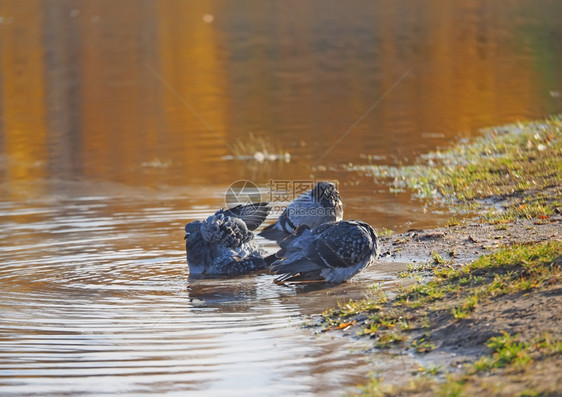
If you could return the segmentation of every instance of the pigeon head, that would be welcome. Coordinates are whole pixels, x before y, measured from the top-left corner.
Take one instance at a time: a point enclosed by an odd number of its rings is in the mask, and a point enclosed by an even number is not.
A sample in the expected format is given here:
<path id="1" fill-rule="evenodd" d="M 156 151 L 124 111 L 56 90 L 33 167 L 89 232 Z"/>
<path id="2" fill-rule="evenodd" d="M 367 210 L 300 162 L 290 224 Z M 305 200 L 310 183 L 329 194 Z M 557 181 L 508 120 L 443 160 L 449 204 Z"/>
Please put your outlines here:
<path id="1" fill-rule="evenodd" d="M 330 182 L 322 181 L 318 182 L 312 190 L 312 196 L 316 202 L 320 203 L 324 207 L 333 207 L 337 203 L 341 201 L 340 196 L 335 184 Z"/>
<path id="2" fill-rule="evenodd" d="M 185 226 L 185 230 L 186 234 L 184 238 L 185 239 L 186 239 L 193 234 L 199 231 L 201 227 L 202 223 L 201 221 L 194 221 L 189 223 Z"/>
<path id="3" fill-rule="evenodd" d="M 190 277 L 201 277 L 204 275 L 206 268 L 205 264 L 206 262 L 205 253 L 206 245 L 202 239 L 200 230 L 202 225 L 202 221 L 194 221 L 187 224 L 185 228 L 186 233 L 185 237 L 186 243 L 186 248 L 189 270 Z"/>

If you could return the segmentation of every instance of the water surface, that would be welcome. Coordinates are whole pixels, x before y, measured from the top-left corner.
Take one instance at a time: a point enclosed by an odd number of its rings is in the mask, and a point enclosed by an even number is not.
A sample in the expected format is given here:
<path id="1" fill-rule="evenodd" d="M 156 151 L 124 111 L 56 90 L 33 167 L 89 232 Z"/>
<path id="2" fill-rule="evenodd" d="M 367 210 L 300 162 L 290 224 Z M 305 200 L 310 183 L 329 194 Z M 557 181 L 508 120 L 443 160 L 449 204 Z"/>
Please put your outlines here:
<path id="1" fill-rule="evenodd" d="M 373 182 L 370 177 L 346 171 L 348 164 L 410 164 L 419 155 L 478 134 L 478 128 L 561 113 L 562 32 L 560 2 L 410 1 L 295 2 L 221 1 L 111 1 L 5 0 L 0 3 L 0 257 L 0 390 L 3 395 L 124 394 L 182 394 L 186 391 L 216 395 L 339 394 L 367 378 L 370 371 L 409 371 L 411 363 L 404 357 L 364 354 L 373 345 L 367 340 L 351 340 L 301 327 L 307 316 L 350 297 L 365 295 L 373 283 L 393 289 L 401 264 L 380 263 L 347 284 L 329 289 L 308 290 L 276 286 L 268 275 L 230 280 L 188 280 L 182 228 L 187 221 L 204 217 L 225 205 L 224 192 L 232 182 L 246 178 L 266 190 L 270 182 L 338 180 L 347 218 L 361 218 L 376 227 L 398 231 L 440 225 L 452 215 L 446 210 Z M 282 160 L 258 162 L 252 156 L 265 151 L 282 155 Z M 259 239 L 266 250 L 273 253 L 275 245 Z"/>

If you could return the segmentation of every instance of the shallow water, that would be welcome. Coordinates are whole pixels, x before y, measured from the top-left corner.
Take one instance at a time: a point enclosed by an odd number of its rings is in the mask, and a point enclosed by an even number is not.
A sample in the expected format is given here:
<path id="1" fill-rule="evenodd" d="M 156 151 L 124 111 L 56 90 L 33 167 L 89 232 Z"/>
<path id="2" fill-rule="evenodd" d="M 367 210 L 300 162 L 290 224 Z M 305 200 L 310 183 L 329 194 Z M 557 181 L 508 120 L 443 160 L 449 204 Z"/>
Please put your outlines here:
<path id="1" fill-rule="evenodd" d="M 383 271 L 364 273 L 354 282 L 327 290 L 307 290 L 275 285 L 271 276 L 246 277 L 233 280 L 188 280 L 182 240 L 182 226 L 186 219 L 205 217 L 207 210 L 185 210 L 183 200 L 145 192 L 133 205 L 127 195 L 111 195 L 113 187 L 96 186 L 97 193 L 76 197 L 70 192 L 81 191 L 81 183 L 65 183 L 66 197 L 46 197 L 28 202 L 25 207 L 4 201 L 0 213 L 4 231 L 0 247 L 3 266 L 0 271 L 3 298 L 0 304 L 0 381 L 3 393 L 25 394 L 130 393 L 171 393 L 190 390 L 204 390 L 215 395 L 234 394 L 270 395 L 291 392 L 328 394 L 358 380 L 354 370 L 362 366 L 367 374 L 370 364 L 362 351 L 369 347 L 369 343 L 348 341 L 328 335 L 313 336 L 314 331 L 301 329 L 304 314 L 316 313 L 339 300 L 362 295 L 365 286 L 376 282 L 389 287 L 396 282 L 391 273 L 401 266 L 385 265 Z M 271 253 L 275 248 L 273 244 L 261 241 Z"/>
<path id="2" fill-rule="evenodd" d="M 225 205 L 226 188 L 236 180 L 247 179 L 261 187 L 262 199 L 272 198 L 267 186 L 327 179 L 338 180 L 347 218 L 362 218 L 376 227 L 402 231 L 439 225 L 452 216 L 447 210 L 374 183 L 370 177 L 347 171 L 345 165 L 374 163 L 393 165 L 410 163 L 419 155 L 477 134 L 477 128 L 540 117 L 562 111 L 560 2 L 515 1 L 501 4 L 475 1 L 439 2 L 304 2 L 56 1 L 0 1 L 0 290 L 0 394 L 181 394 L 187 390 L 212 395 L 342 394 L 343 390 L 365 380 L 370 371 L 409 371 L 409 359 L 390 355 L 366 356 L 369 340 L 351 340 L 301 327 L 310 315 L 351 297 L 365 296 L 373 282 L 390 289 L 398 282 L 394 274 L 405 265 L 381 262 L 342 286 L 318 290 L 277 286 L 268 275 L 230 280 L 188 280 L 182 226 Z M 283 155 L 281 160 L 256 161 L 264 151 Z M 258 240 L 269 253 L 275 250 L 273 243 Z"/>

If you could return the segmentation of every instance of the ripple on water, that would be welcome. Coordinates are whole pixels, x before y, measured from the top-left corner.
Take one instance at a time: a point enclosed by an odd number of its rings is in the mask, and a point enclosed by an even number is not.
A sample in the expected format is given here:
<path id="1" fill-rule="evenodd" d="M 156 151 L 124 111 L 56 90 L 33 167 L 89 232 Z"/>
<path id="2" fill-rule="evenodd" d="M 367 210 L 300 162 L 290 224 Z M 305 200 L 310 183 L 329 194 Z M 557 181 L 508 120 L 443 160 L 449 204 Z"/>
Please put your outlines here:
<path id="1" fill-rule="evenodd" d="M 307 292 L 274 284 L 272 276 L 265 275 L 228 280 L 188 280 L 183 245 L 183 220 L 205 218 L 211 210 L 186 211 L 169 199 L 170 206 L 153 207 L 150 200 L 132 205 L 119 198 L 106 198 L 103 205 L 96 199 L 66 200 L 63 206 L 50 201 L 14 211 L 4 202 L 0 208 L 0 218 L 8 232 L 0 235 L 0 286 L 4 294 L 0 307 L 0 381 L 4 393 L 31 394 L 123 393 L 159 392 L 172 395 L 187 390 L 205 390 L 217 395 L 243 390 L 244 395 L 269 395 L 283 392 L 304 394 L 322 391 L 329 394 L 352 382 L 348 368 L 370 365 L 361 353 L 350 354 L 350 349 L 362 349 L 355 343 L 302 330 L 303 313 L 313 313 L 373 281 L 390 282 L 392 277 L 365 273 L 361 283 L 350 283 L 345 287 Z M 266 250 L 273 252 L 275 245 L 260 239 Z"/>

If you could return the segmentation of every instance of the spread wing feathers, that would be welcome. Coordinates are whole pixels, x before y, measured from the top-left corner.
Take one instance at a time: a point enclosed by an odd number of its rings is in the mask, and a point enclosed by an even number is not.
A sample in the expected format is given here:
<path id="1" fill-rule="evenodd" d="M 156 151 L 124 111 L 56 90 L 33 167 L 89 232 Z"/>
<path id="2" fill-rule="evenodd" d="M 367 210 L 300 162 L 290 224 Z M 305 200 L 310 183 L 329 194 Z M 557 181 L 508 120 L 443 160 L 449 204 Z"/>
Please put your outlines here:
<path id="1" fill-rule="evenodd" d="M 276 221 L 275 223 L 268 226 L 262 230 L 259 234 L 261 236 L 269 240 L 276 241 L 282 241 L 287 235 L 287 234 L 282 228 L 279 223 L 279 221 Z"/>
<path id="2" fill-rule="evenodd" d="M 253 239 L 253 235 L 251 231 L 259 226 L 266 217 L 270 209 L 266 203 L 256 203 L 258 204 L 240 205 L 228 210 L 219 210 L 213 215 L 207 218 L 201 225 L 201 235 L 207 242 L 215 244 L 221 244 L 229 248 L 234 249 L 247 242 Z"/>
<path id="3" fill-rule="evenodd" d="M 245 223 L 238 218 L 226 217 L 222 214 L 216 214 L 209 217 L 202 223 L 200 231 L 204 240 L 212 244 L 220 244 L 232 249 L 239 247 L 242 244 L 252 240 L 253 236 L 251 231 L 249 231 Z"/>
<path id="4" fill-rule="evenodd" d="M 263 223 L 267 216 L 271 208 L 265 201 L 261 203 L 255 203 L 244 205 L 239 205 L 227 210 L 223 210 L 223 214 L 226 216 L 233 217 L 240 219 L 245 223 L 248 229 L 252 231 L 256 229 Z"/>
<path id="5" fill-rule="evenodd" d="M 268 267 L 271 269 L 271 265 L 276 261 L 279 259 L 276 255 L 275 253 L 273 254 L 271 254 L 265 257 L 264 258 L 265 261 Z"/>

